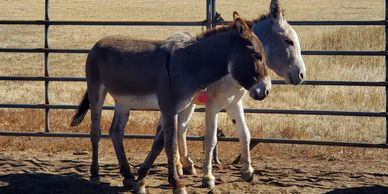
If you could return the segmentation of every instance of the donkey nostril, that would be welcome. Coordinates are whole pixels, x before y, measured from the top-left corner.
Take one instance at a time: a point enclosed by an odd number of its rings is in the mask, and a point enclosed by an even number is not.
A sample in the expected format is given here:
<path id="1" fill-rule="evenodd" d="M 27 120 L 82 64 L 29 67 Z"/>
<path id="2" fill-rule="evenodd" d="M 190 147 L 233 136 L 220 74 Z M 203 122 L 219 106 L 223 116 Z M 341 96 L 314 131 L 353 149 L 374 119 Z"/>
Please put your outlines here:
<path id="1" fill-rule="evenodd" d="M 304 78 L 304 74 L 301 72 L 299 75 L 300 79 L 303 80 Z"/>
<path id="2" fill-rule="evenodd" d="M 268 96 L 269 94 L 269 90 L 266 90 L 265 92 L 265 96 Z"/>

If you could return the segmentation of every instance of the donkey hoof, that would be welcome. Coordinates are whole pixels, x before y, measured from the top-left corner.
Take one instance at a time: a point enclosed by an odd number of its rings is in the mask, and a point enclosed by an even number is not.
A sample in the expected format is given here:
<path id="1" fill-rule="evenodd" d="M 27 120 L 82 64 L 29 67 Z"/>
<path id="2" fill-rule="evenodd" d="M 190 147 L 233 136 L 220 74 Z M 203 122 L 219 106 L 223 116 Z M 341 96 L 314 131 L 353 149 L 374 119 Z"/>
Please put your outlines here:
<path id="1" fill-rule="evenodd" d="M 145 185 L 145 181 L 143 180 L 138 181 L 137 184 L 136 182 L 134 187 L 133 187 L 135 191 L 135 193 L 140 194 L 144 194 L 148 193 L 146 191 Z"/>
<path id="2" fill-rule="evenodd" d="M 98 176 L 94 176 L 96 177 L 91 177 L 90 179 L 90 183 L 94 185 L 99 185 L 100 183 L 100 177 Z"/>
<path id="3" fill-rule="evenodd" d="M 197 175 L 196 171 L 194 166 L 190 166 L 188 167 L 184 167 L 183 169 L 183 173 L 186 175 Z"/>
<path id="4" fill-rule="evenodd" d="M 124 179 L 123 182 L 124 187 L 130 188 L 134 189 L 132 188 L 136 188 L 137 184 L 135 180 L 132 178 L 127 178 L 129 179 Z"/>
<path id="5" fill-rule="evenodd" d="M 180 187 L 182 188 L 176 188 L 173 190 L 173 194 L 187 194 L 185 187 Z"/>
<path id="6" fill-rule="evenodd" d="M 177 174 L 180 176 L 184 175 L 184 169 L 183 171 L 182 167 L 177 167 Z"/>
<path id="7" fill-rule="evenodd" d="M 202 179 L 202 187 L 207 188 L 213 189 L 215 186 L 215 177 L 213 176 L 204 176 Z"/>
<path id="8" fill-rule="evenodd" d="M 252 182 L 254 178 L 254 176 L 253 171 L 246 170 L 248 171 L 241 171 L 241 177 L 247 182 Z"/>

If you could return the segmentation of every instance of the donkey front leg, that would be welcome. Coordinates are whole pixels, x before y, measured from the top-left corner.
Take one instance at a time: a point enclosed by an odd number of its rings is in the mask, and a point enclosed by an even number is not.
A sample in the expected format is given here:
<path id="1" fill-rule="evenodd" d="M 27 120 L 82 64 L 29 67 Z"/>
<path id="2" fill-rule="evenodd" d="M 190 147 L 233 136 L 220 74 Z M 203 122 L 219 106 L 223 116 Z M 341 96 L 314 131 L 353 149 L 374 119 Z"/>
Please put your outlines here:
<path id="1" fill-rule="evenodd" d="M 252 181 L 254 177 L 253 171 L 254 171 L 251 165 L 250 149 L 249 146 L 251 138 L 250 132 L 246 124 L 242 103 L 241 99 L 240 101 L 239 101 L 235 104 L 231 104 L 230 106 L 226 107 L 226 111 L 228 115 L 233 121 L 240 133 L 241 152 L 241 156 L 240 161 L 243 165 L 242 169 L 241 170 L 241 175 L 244 180 L 248 182 Z"/>
<path id="2" fill-rule="evenodd" d="M 111 127 L 109 133 L 110 136 L 112 140 L 117 158 L 119 163 L 120 169 L 120 173 L 124 178 L 123 182 L 124 186 L 128 186 L 132 188 L 136 185 L 136 183 L 133 176 L 130 171 L 130 169 L 125 152 L 123 145 L 123 141 L 124 129 L 129 117 L 129 108 L 124 107 L 117 103 L 116 103 L 114 116 Z"/>
<path id="3" fill-rule="evenodd" d="M 189 158 L 188 153 L 186 138 L 187 130 L 189 121 L 195 109 L 196 105 L 192 103 L 191 105 L 184 110 L 179 113 L 178 120 L 178 141 L 180 160 L 181 166 L 178 165 L 178 174 L 181 175 L 185 174 L 190 175 L 196 175 L 196 172 L 193 161 Z"/>
<path id="4" fill-rule="evenodd" d="M 206 130 L 205 135 L 205 157 L 203 166 L 204 174 L 203 178 L 202 179 L 202 186 L 205 187 L 214 188 L 215 186 L 215 178 L 212 173 L 212 161 L 213 151 L 217 143 L 217 123 L 218 115 L 217 115 L 220 109 L 218 107 L 214 101 L 210 99 L 208 103 L 207 102 L 205 117 Z"/>
<path id="5" fill-rule="evenodd" d="M 179 179 L 179 178 L 176 167 L 177 165 L 177 160 L 179 159 L 178 152 L 177 140 L 178 120 L 178 114 L 170 114 L 162 112 L 161 116 L 162 120 L 162 129 L 164 133 L 164 145 L 168 161 L 168 180 L 170 185 L 174 188 L 173 192 L 175 193 L 173 194 L 186 194 L 185 186 Z"/>

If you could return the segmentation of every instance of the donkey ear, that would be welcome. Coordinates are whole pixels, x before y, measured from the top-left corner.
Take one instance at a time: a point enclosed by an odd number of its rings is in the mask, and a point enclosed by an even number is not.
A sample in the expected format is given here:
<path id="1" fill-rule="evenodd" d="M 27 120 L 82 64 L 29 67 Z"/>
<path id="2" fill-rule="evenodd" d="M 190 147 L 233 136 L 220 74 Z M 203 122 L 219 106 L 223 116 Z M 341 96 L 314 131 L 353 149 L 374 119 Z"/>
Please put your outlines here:
<path id="1" fill-rule="evenodd" d="M 250 29 L 248 25 L 240 18 L 238 18 L 240 17 L 236 18 L 235 23 L 236 23 L 236 27 L 238 31 L 239 32 L 241 37 L 246 38 L 248 38 L 250 35 Z"/>
<path id="2" fill-rule="evenodd" d="M 235 22 L 237 18 L 240 18 L 240 16 L 238 12 L 236 11 L 234 11 L 233 14 L 233 19 Z"/>
<path id="3" fill-rule="evenodd" d="M 270 15 L 273 21 L 274 21 L 279 24 L 281 24 L 283 21 L 284 20 L 282 12 L 280 5 L 279 0 L 271 0 L 270 7 Z"/>

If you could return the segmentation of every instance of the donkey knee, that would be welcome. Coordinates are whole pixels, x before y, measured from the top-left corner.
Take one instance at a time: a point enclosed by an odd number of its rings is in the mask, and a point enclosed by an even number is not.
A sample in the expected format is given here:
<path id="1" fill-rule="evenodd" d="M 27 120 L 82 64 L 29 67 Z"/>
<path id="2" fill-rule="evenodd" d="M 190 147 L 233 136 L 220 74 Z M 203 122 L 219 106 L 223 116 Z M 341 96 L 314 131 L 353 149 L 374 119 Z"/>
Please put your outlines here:
<path id="1" fill-rule="evenodd" d="M 120 130 L 117 126 L 113 126 L 115 127 L 111 127 L 111 129 L 109 131 L 109 135 L 112 140 L 113 141 L 115 142 L 124 135 L 124 132 Z"/>
<path id="2" fill-rule="evenodd" d="M 249 131 L 245 132 L 241 132 L 240 134 L 240 138 L 239 140 L 242 145 L 249 145 L 251 140 L 251 136 Z"/>
<path id="3" fill-rule="evenodd" d="M 217 142 L 217 138 L 212 138 L 208 140 L 204 140 L 207 142 L 205 142 L 207 147 L 211 149 L 212 150 L 214 150 L 215 146 L 216 148 Z"/>

